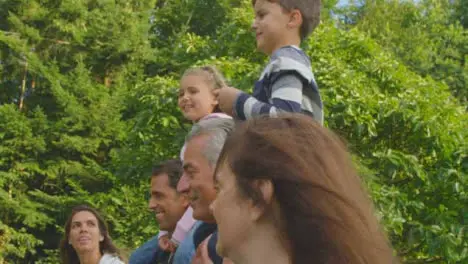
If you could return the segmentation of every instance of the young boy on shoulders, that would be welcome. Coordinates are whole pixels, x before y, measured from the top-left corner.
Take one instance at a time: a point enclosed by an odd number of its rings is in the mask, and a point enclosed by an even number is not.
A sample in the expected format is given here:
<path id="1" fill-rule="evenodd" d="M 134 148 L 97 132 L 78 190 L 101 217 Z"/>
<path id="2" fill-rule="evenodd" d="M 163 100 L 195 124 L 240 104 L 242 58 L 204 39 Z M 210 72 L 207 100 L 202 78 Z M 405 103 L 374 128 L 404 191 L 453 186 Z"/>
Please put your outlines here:
<path id="1" fill-rule="evenodd" d="M 237 119 L 244 120 L 260 115 L 268 115 L 273 117 L 282 112 L 296 112 L 310 115 L 319 123 L 323 124 L 323 110 L 322 101 L 312 71 L 309 57 L 299 48 L 302 41 L 309 36 L 319 23 L 320 13 L 320 0 L 252 0 L 255 13 L 255 18 L 252 27 L 256 35 L 257 49 L 271 57 L 254 88 L 252 96 L 232 87 L 225 87 L 217 91 L 219 106 L 221 110 Z"/>

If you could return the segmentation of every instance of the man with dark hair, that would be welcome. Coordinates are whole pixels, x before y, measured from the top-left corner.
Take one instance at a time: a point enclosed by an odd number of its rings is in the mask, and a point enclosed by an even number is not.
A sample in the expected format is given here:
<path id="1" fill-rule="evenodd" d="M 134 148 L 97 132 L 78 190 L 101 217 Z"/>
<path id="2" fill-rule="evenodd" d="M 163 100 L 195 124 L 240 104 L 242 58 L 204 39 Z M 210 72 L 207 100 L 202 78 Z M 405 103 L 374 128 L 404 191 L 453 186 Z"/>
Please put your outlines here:
<path id="1" fill-rule="evenodd" d="M 183 215 L 189 204 L 188 198 L 186 194 L 178 193 L 176 189 L 177 185 L 182 173 L 182 163 L 178 160 L 169 160 L 164 163 L 154 167 L 152 173 L 149 205 L 149 209 L 155 213 L 160 229 L 170 232 L 174 230 L 178 221 Z"/>
<path id="2" fill-rule="evenodd" d="M 186 193 L 178 193 L 176 189 L 179 180 L 182 174 L 182 163 L 178 160 L 169 160 L 153 167 L 151 179 L 149 209 L 154 212 L 159 225 L 160 229 L 172 233 L 176 227 L 177 223 L 189 206 L 189 200 Z M 177 248 L 171 248 L 165 251 L 158 246 L 158 237 L 156 236 L 147 242 L 135 251 L 130 258 L 129 264 L 137 263 L 141 264 L 150 263 L 172 263 Z M 183 256 L 188 254 L 187 259 L 191 258 L 190 253 L 184 252 Z"/>

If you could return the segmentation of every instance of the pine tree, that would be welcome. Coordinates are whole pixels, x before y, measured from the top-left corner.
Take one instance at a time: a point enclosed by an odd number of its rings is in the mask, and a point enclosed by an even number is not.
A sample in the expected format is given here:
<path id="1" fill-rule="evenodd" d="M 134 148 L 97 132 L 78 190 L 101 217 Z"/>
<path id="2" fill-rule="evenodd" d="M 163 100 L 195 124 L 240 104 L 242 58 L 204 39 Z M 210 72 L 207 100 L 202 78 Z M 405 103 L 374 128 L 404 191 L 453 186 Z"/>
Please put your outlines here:
<path id="1" fill-rule="evenodd" d="M 110 214 L 114 206 L 125 206 L 110 202 L 113 197 L 100 195 L 120 186 L 116 178 L 106 167 L 110 164 L 110 151 L 119 146 L 125 133 L 125 125 L 121 119 L 123 97 L 143 72 L 145 61 L 151 58 L 147 34 L 150 24 L 150 12 L 156 1 L 127 1 L 121 2 L 83 1 L 1 1 L 0 6 L 2 12 L 0 38 L 2 77 L 0 87 L 6 87 L 6 93 L 2 93 L 0 111 L 0 172 L 2 176 L 0 182 L 0 240 L 2 244 L 0 258 L 8 262 L 37 260 L 43 257 L 46 249 L 56 249 L 61 235 L 61 228 L 72 205 L 83 202 L 92 204 Z M 111 221 L 125 221 L 109 217 L 113 228 L 119 226 Z"/>

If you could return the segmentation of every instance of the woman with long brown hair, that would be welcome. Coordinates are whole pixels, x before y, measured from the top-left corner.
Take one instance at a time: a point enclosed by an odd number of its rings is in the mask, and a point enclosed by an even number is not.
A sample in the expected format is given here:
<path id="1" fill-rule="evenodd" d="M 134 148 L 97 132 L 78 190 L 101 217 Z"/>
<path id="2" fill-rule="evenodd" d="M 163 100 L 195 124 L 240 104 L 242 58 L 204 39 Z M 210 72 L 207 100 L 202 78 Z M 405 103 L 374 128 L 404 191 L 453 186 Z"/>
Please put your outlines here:
<path id="1" fill-rule="evenodd" d="M 60 244 L 60 251 L 61 259 L 63 264 L 123 264 L 119 256 L 119 251 L 113 243 L 109 235 L 107 226 L 101 215 L 94 209 L 85 205 L 73 207 L 72 212 L 65 225 L 65 231 L 64 236 Z"/>
<path id="2" fill-rule="evenodd" d="M 218 253 L 237 264 L 266 263 L 270 264 L 281 263 L 340 263 L 353 264 L 364 263 L 373 264 L 396 263 L 392 250 L 374 213 L 373 207 L 354 168 L 345 147 L 337 137 L 307 116 L 299 114 L 286 114 L 276 118 L 260 117 L 241 124 L 227 140 L 218 162 L 215 178 L 219 194 L 211 207 L 218 225 L 219 235 L 217 246 Z"/>

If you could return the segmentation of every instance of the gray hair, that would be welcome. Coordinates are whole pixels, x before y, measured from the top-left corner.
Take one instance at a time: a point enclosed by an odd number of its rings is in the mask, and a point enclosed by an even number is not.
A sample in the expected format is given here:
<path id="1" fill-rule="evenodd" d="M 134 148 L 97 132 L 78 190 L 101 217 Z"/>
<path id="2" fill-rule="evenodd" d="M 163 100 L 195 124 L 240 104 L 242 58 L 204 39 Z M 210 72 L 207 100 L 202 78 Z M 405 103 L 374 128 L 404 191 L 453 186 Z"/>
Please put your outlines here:
<path id="1" fill-rule="evenodd" d="M 186 144 L 192 139 L 199 136 L 204 135 L 209 135 L 209 138 L 206 143 L 204 147 L 203 153 L 205 157 L 208 161 L 211 166 L 216 166 L 218 159 L 220 155 L 225 142 L 227 138 L 231 133 L 234 129 L 235 123 L 232 119 L 228 118 L 209 118 L 211 119 L 202 120 L 195 124 L 193 126 L 191 130 L 186 139 Z"/>

